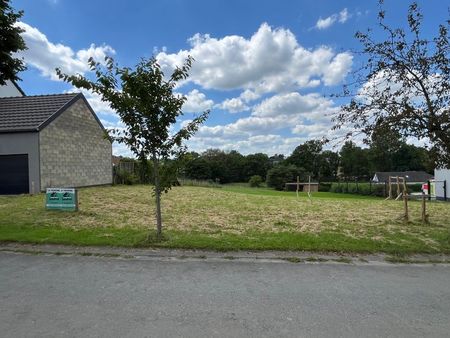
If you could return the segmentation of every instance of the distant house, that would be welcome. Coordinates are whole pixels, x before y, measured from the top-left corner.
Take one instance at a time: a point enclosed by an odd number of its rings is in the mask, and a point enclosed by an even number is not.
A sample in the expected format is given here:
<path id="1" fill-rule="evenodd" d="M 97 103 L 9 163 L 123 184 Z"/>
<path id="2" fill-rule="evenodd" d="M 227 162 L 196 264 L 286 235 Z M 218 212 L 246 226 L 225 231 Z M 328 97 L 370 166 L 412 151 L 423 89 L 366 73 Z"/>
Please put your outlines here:
<path id="1" fill-rule="evenodd" d="M 450 199 L 450 169 L 442 168 L 440 169 L 435 169 L 434 186 L 434 194 L 438 200 L 446 200 Z"/>
<path id="2" fill-rule="evenodd" d="M 113 155 L 112 158 L 112 163 L 113 167 L 115 167 L 119 165 L 122 159 L 122 157 L 121 156 L 117 156 Z"/>
<path id="3" fill-rule="evenodd" d="M 397 176 L 406 178 L 406 184 L 415 184 L 424 183 L 432 179 L 434 175 L 431 175 L 423 171 L 405 171 L 403 172 L 376 172 L 372 180 L 375 183 L 384 183 L 389 181 L 389 176 L 397 177 Z"/>
<path id="4" fill-rule="evenodd" d="M 0 120 L 0 194 L 14 194 L 40 192 L 48 187 L 73 187 L 112 184 L 112 144 L 105 136 L 104 128 L 84 96 L 80 94 L 66 94 L 27 96 L 15 85 L 10 83 L 0 89 Z"/>

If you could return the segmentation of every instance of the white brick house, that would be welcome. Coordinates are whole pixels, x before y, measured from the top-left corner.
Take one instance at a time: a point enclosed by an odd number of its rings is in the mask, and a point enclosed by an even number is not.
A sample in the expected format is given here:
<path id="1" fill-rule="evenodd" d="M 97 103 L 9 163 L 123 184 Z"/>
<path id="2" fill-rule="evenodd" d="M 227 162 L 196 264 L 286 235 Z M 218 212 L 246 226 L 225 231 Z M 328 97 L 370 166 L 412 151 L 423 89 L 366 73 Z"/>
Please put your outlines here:
<path id="1" fill-rule="evenodd" d="M 12 194 L 36 192 L 41 191 L 48 187 L 75 187 L 112 184 L 112 146 L 101 123 L 85 98 L 82 94 L 58 94 L 52 95 L 0 97 L 0 194 Z"/>

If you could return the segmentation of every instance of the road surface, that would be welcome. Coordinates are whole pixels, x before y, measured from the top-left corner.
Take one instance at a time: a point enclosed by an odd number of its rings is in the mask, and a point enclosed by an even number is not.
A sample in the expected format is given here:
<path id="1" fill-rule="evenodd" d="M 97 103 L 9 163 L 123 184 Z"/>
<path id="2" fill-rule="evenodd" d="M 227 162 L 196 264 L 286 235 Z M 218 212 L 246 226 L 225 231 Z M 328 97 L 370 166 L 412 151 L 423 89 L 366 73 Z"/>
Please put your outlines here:
<path id="1" fill-rule="evenodd" d="M 245 262 L 235 261 L 132 259 L 74 256 L 30 255 L 0 252 L 0 337 L 252 337 L 448 337 L 450 333 L 450 266 L 319 264 L 262 261 Z"/>

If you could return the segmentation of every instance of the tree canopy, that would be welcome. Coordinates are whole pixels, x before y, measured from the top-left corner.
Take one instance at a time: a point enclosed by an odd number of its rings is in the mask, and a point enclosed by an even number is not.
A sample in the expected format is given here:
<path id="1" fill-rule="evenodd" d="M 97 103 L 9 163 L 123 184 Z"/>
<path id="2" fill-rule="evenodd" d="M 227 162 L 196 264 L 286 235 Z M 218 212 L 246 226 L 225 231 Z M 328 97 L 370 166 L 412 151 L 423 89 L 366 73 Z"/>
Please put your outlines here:
<path id="1" fill-rule="evenodd" d="M 449 35 L 450 19 L 439 25 L 437 35 L 432 39 L 423 38 L 422 29 L 423 16 L 416 2 L 410 5 L 407 16 L 408 29 L 388 27 L 385 19 L 387 15 L 383 8 L 383 1 L 380 1 L 380 10 L 378 16 L 378 27 L 385 35 L 384 41 L 377 41 L 371 29 L 366 32 L 357 32 L 356 37 L 363 46 L 361 54 L 366 57 L 365 65 L 354 74 L 354 81 L 344 88 L 342 96 L 351 97 L 350 102 L 342 106 L 340 112 L 334 116 L 335 128 L 340 128 L 345 125 L 350 125 L 355 131 L 364 133 L 369 139 L 376 128 L 387 126 L 392 130 L 396 130 L 404 136 L 428 140 L 437 163 L 441 165 L 450 165 L 450 54 Z M 350 131 L 347 136 L 355 133 Z"/>
<path id="2" fill-rule="evenodd" d="M 24 61 L 20 58 L 14 56 L 14 54 L 27 48 L 21 34 L 23 30 L 15 24 L 23 16 L 23 11 L 14 11 L 10 4 L 10 0 L 0 0 L 0 51 L 1 49 L 0 58 L 0 85 L 4 85 L 7 80 L 19 80 L 17 73 L 26 69 Z"/>

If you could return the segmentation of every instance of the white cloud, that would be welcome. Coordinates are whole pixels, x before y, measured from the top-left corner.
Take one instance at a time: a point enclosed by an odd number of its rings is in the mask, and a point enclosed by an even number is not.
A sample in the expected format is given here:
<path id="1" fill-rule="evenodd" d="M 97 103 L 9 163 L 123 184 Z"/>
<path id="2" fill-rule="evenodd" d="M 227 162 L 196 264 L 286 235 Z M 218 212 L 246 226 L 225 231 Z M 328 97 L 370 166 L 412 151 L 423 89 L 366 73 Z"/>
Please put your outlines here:
<path id="1" fill-rule="evenodd" d="M 115 111 L 110 107 L 109 103 L 102 101 L 101 96 L 85 89 L 82 89 L 73 87 L 69 90 L 65 92 L 72 93 L 77 93 L 81 92 L 86 98 L 93 109 L 97 114 L 101 114 L 110 115 L 116 117 L 117 117 L 117 115 Z"/>
<path id="2" fill-rule="evenodd" d="M 183 106 L 183 111 L 188 112 L 195 113 L 199 113 L 212 108 L 214 104 L 214 101 L 206 98 L 206 94 L 202 93 L 196 89 L 194 89 L 186 95 L 187 99 Z"/>
<path id="3" fill-rule="evenodd" d="M 316 24 L 316 28 L 321 30 L 326 29 L 330 27 L 335 23 L 337 18 L 335 14 L 324 19 L 321 18 L 321 17 L 317 20 Z"/>
<path id="4" fill-rule="evenodd" d="M 263 101 L 257 106 L 255 108 L 253 113 L 255 116 L 266 117 L 284 115 L 295 115 L 299 116 L 303 114 L 303 116 L 309 115 L 313 113 L 322 112 L 324 113 L 329 110 L 333 103 L 329 100 L 316 93 L 306 94 L 308 95 L 302 95 L 296 92 L 282 94 L 273 96 L 270 98 Z"/>
<path id="5" fill-rule="evenodd" d="M 350 17 L 351 19 L 351 15 L 348 11 L 347 8 L 344 8 L 339 14 L 339 22 L 341 23 L 345 23 Z"/>
<path id="6" fill-rule="evenodd" d="M 200 150 L 215 147 L 227 150 L 236 149 L 246 154 L 257 151 L 261 151 L 269 153 L 289 153 L 301 142 L 313 138 L 331 137 L 338 132 L 331 131 L 330 114 L 337 110 L 332 101 L 315 93 L 304 95 L 294 92 L 283 94 L 278 94 L 264 100 L 253 108 L 251 116 L 240 118 L 234 122 L 223 125 L 209 126 L 201 126 L 198 132 L 188 144 L 195 150 Z M 295 136 L 282 136 L 275 133 L 279 132 L 286 134 L 287 129 Z"/>
<path id="7" fill-rule="evenodd" d="M 58 66 L 65 73 L 74 74 L 78 73 L 83 74 L 89 70 L 87 63 L 88 57 L 93 57 L 101 63 L 106 55 L 116 54 L 114 49 L 108 45 L 98 46 L 92 44 L 86 49 L 82 49 L 75 52 L 68 46 L 58 43 L 51 43 L 46 36 L 36 28 L 29 25 L 23 22 L 19 22 L 15 24 L 24 30 L 22 36 L 28 48 L 18 54 L 23 57 L 26 63 L 40 70 L 41 74 L 54 80 L 58 80 L 55 70 Z"/>
<path id="8" fill-rule="evenodd" d="M 325 18 L 319 18 L 316 23 L 315 28 L 321 30 L 327 29 L 337 22 L 341 23 L 342 24 L 346 22 L 351 18 L 351 14 L 349 13 L 347 8 L 345 8 L 339 12 Z"/>
<path id="9" fill-rule="evenodd" d="M 259 97 L 260 99 L 260 95 L 252 91 L 252 90 L 247 89 L 241 93 L 239 97 L 241 99 L 246 103 L 248 103 L 258 99 Z"/>
<path id="10" fill-rule="evenodd" d="M 232 99 L 227 99 L 222 102 L 222 103 L 218 105 L 218 107 L 231 113 L 236 113 L 249 110 L 250 108 L 239 98 L 230 98 Z"/>
<path id="11" fill-rule="evenodd" d="M 236 89 L 250 90 L 247 94 L 261 95 L 265 93 L 296 90 L 303 88 L 315 87 L 321 84 L 330 85 L 335 85 L 344 79 L 351 67 L 352 57 L 350 52 L 336 53 L 329 47 L 323 46 L 313 49 L 306 49 L 298 43 L 295 36 L 290 30 L 282 28 L 274 29 L 264 22 L 250 39 L 235 35 L 226 36 L 222 38 L 214 38 L 207 34 L 205 35 L 196 34 L 189 41 L 192 47 L 188 50 L 181 50 L 177 53 L 173 54 L 161 51 L 156 57 L 167 75 L 189 55 L 193 56 L 196 61 L 193 64 L 188 80 L 204 88 L 221 90 Z M 331 67 L 341 70 L 331 80 L 327 74 Z"/>

